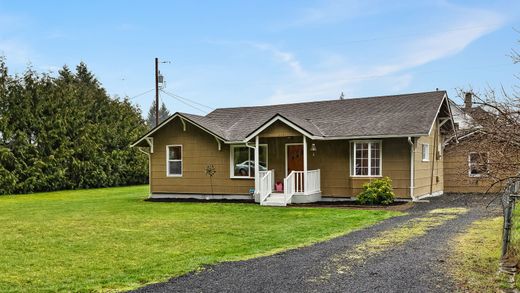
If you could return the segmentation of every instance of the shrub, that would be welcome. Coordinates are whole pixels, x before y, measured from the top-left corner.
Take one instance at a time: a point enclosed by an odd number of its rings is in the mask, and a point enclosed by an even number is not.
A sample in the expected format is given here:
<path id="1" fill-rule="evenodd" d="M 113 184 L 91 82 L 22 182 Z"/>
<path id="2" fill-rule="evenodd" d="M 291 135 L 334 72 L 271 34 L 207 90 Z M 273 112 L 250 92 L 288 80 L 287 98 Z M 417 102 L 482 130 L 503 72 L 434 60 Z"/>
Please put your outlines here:
<path id="1" fill-rule="evenodd" d="M 362 204 L 380 204 L 387 205 L 393 202 L 395 195 L 393 191 L 391 178 L 385 177 L 381 179 L 376 179 L 364 184 L 363 185 L 363 191 L 357 196 L 357 201 Z"/>

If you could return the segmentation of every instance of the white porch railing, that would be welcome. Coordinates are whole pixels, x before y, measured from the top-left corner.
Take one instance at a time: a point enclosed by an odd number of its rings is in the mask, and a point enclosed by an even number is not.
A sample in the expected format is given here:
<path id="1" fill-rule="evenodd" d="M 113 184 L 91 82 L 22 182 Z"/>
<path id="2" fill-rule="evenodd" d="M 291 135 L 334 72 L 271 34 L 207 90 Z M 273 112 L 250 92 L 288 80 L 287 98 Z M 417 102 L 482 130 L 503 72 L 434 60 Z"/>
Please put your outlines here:
<path id="1" fill-rule="evenodd" d="M 321 191 L 321 190 L 320 169 L 315 170 L 307 171 L 307 181 L 305 194 L 311 194 L 316 193 Z"/>
<path id="2" fill-rule="evenodd" d="M 321 191 L 320 174 L 320 169 L 308 171 L 305 177 L 305 171 L 292 171 L 284 180 L 284 197 L 286 203 L 291 203 L 292 196 L 297 193 L 300 193 L 306 195 L 316 193 Z"/>
<path id="3" fill-rule="evenodd" d="M 264 202 L 270 194 L 274 191 L 275 179 L 274 174 L 274 170 L 270 170 L 266 171 L 259 171 L 260 182 L 259 183 L 259 199 L 260 203 Z"/>

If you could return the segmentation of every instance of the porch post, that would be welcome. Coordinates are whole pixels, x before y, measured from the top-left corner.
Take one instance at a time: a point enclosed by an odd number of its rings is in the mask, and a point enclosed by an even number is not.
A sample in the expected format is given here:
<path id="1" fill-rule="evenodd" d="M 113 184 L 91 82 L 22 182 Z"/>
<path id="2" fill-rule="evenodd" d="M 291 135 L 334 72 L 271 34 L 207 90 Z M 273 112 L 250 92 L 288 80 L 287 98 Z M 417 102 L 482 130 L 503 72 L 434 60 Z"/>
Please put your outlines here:
<path id="1" fill-rule="evenodd" d="M 259 193 L 259 179 L 260 181 L 259 174 L 259 136 L 256 136 L 255 139 L 254 158 L 255 158 L 254 163 L 254 168 L 255 172 L 254 176 L 255 180 L 255 193 Z"/>
<path id="2" fill-rule="evenodd" d="M 307 185 L 308 187 L 307 173 L 308 169 L 307 160 L 307 140 L 305 134 L 303 137 L 303 158 L 304 184 L 304 194 L 308 194 L 308 190 Z"/>

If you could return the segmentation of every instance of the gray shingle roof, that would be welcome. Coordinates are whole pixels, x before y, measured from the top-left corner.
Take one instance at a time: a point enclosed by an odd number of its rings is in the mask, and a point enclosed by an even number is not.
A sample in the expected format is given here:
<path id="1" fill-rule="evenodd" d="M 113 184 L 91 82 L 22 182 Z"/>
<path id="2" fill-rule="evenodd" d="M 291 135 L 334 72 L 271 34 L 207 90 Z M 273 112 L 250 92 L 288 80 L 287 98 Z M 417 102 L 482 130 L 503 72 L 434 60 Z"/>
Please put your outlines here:
<path id="1" fill-rule="evenodd" d="M 264 106 L 228 108 L 217 109 L 205 116 L 223 130 L 223 137 L 230 141 L 240 141 L 278 114 L 288 119 L 313 135 L 327 137 L 363 137 L 397 135 L 422 134 L 428 133 L 446 93 L 445 91 L 434 91 L 399 95 L 324 101 Z"/>
<path id="2" fill-rule="evenodd" d="M 182 113 L 177 113 L 188 119 L 223 139 L 229 141 L 241 141 L 275 117 L 281 116 L 290 121 L 314 136 L 326 138 L 333 138 L 337 137 L 350 138 L 394 136 L 415 136 L 428 134 L 431 126 L 446 95 L 445 90 L 397 95 L 372 97 L 287 104 L 229 108 L 220 108 L 204 116 Z"/>

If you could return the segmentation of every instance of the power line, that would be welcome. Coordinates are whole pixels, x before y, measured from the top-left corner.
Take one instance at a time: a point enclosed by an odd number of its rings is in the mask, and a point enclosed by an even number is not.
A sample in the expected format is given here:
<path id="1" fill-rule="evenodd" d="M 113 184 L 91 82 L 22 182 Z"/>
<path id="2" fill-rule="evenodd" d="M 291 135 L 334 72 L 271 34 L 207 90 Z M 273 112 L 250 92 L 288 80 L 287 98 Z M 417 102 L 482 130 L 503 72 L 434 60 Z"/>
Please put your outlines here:
<path id="1" fill-rule="evenodd" d="M 160 90 L 168 96 L 176 100 L 181 102 L 186 105 L 203 113 L 205 114 L 209 111 L 206 111 L 187 102 L 169 93 L 162 90 Z"/>
<path id="2" fill-rule="evenodd" d="M 176 97 L 197 105 L 203 107 L 204 107 L 210 110 L 214 110 L 215 109 L 211 107 L 200 103 L 190 99 L 184 97 L 177 94 L 171 93 L 161 89 L 161 91 L 165 93 Z"/>
<path id="3" fill-rule="evenodd" d="M 414 33 L 395 35 L 382 36 L 378 37 L 364 39 L 350 40 L 335 44 L 332 44 L 332 46 L 344 45 L 347 44 L 356 43 L 371 42 L 381 40 L 400 39 L 417 36 L 423 36 L 427 34 L 434 35 L 445 33 L 470 30 L 490 28 L 496 25 L 484 25 L 482 26 L 475 26 L 457 27 L 452 29 L 437 31 L 432 31 L 428 33 L 426 32 Z"/>
<path id="4" fill-rule="evenodd" d="M 152 90 L 149 90 L 134 96 L 128 99 L 132 100 L 139 97 L 144 95 L 153 91 L 155 89 L 150 89 Z"/>

